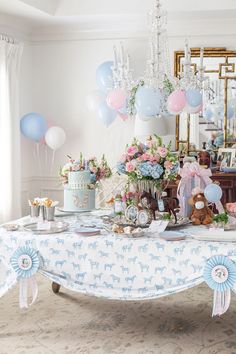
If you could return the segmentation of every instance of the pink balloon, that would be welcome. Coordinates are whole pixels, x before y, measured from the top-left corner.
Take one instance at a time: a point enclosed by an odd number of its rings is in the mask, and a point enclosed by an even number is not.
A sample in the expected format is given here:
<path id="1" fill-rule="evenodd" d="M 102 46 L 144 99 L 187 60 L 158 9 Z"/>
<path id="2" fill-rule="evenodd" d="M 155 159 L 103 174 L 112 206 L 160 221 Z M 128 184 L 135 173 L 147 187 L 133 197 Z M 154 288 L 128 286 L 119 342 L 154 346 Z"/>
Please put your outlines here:
<path id="1" fill-rule="evenodd" d="M 118 110 L 124 106 L 126 102 L 126 97 L 124 91 L 120 89 L 116 89 L 109 91 L 106 100 L 108 107 L 109 107 L 114 110 Z"/>
<path id="2" fill-rule="evenodd" d="M 126 114 L 125 114 L 118 112 L 118 117 L 122 119 L 124 121 L 126 121 L 127 120 L 129 116 Z"/>
<path id="3" fill-rule="evenodd" d="M 177 90 L 173 92 L 172 92 L 168 98 L 167 103 L 168 110 L 172 113 L 179 114 L 184 108 L 186 104 L 186 98 L 185 91 L 181 90 Z"/>

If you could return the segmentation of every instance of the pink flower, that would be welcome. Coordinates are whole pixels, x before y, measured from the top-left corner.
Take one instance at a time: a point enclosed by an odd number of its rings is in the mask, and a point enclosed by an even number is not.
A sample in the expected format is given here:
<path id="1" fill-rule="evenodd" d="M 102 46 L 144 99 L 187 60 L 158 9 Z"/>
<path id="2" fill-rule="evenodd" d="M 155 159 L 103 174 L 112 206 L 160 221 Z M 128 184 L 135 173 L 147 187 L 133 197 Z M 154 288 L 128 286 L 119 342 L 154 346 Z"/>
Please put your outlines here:
<path id="1" fill-rule="evenodd" d="M 139 160 L 144 161 L 148 161 L 150 156 L 146 151 L 145 153 L 138 158 Z"/>
<path id="2" fill-rule="evenodd" d="M 129 172 L 133 172 L 135 169 L 134 163 L 133 165 L 132 162 L 127 162 L 126 165 L 126 171 Z"/>
<path id="3" fill-rule="evenodd" d="M 97 171 L 97 167 L 94 166 L 91 168 L 91 172 L 95 173 L 96 175 Z"/>
<path id="4" fill-rule="evenodd" d="M 171 169 L 171 168 L 173 165 L 171 161 L 165 161 L 164 163 L 164 167 L 167 169 Z"/>
<path id="5" fill-rule="evenodd" d="M 163 147 L 158 147 L 157 151 L 162 158 L 165 158 L 168 152 L 167 148 Z"/>
<path id="6" fill-rule="evenodd" d="M 123 163 L 125 163 L 127 161 L 127 157 L 129 157 L 125 154 L 122 154 L 121 159 L 120 157 L 120 162 Z"/>
<path id="7" fill-rule="evenodd" d="M 157 156 L 153 155 L 150 155 L 149 157 L 149 161 L 152 162 L 159 162 L 160 158 L 160 157 L 156 155 Z"/>
<path id="8" fill-rule="evenodd" d="M 150 149 L 154 144 L 155 146 L 155 142 L 152 140 L 148 140 L 147 143 L 147 145 Z"/>
<path id="9" fill-rule="evenodd" d="M 132 156 L 136 153 L 138 152 L 138 148 L 135 146 L 131 146 L 127 148 L 127 154 L 131 156 Z"/>

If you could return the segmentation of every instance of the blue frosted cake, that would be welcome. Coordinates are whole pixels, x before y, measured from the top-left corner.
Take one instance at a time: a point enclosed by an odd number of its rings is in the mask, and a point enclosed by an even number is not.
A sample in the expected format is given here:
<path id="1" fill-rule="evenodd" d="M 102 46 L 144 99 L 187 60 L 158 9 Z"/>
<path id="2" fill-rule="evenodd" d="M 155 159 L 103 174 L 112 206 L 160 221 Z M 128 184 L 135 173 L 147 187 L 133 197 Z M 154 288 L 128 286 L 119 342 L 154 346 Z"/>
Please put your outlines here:
<path id="1" fill-rule="evenodd" d="M 73 212 L 88 211 L 95 209 L 95 189 L 89 189 L 89 185 L 91 184 L 91 175 L 89 170 L 84 171 L 70 171 L 68 174 L 68 183 L 64 187 L 64 210 Z"/>

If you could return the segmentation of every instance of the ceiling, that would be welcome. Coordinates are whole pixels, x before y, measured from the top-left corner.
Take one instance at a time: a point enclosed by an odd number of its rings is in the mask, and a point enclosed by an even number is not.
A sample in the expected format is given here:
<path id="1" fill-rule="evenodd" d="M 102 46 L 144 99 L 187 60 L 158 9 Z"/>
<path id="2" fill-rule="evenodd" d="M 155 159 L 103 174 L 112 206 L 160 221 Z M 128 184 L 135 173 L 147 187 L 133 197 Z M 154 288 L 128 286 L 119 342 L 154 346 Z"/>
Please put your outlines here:
<path id="1" fill-rule="evenodd" d="M 113 27 L 122 20 L 126 26 L 135 24 L 142 26 L 146 26 L 146 15 L 153 3 L 153 0 L 57 0 L 0 0 L 0 26 L 4 21 L 7 22 L 9 18 L 14 18 L 14 23 L 23 24 L 31 31 L 38 30 L 44 26 L 50 27 L 75 25 L 82 28 L 89 29 L 89 23 L 99 23 L 108 24 Z M 236 0 L 161 0 L 168 13 L 170 21 L 179 21 L 182 19 L 208 19 L 236 18 Z"/>

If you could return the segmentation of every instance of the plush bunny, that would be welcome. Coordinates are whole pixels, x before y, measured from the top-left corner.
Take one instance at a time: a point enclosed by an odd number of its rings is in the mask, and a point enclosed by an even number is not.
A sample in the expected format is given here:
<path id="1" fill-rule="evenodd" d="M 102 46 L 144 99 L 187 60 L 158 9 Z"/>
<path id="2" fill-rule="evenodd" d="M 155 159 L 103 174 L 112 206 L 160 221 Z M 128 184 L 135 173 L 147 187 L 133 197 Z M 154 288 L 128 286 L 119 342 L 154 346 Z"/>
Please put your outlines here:
<path id="1" fill-rule="evenodd" d="M 194 225 L 199 225 L 201 224 L 206 225 L 212 223 L 213 218 L 214 214 L 213 213 L 208 206 L 208 203 L 204 195 L 204 193 L 197 193 L 197 194 L 193 196 L 192 200 L 193 204 L 193 208 L 190 217 L 191 220 Z"/>

